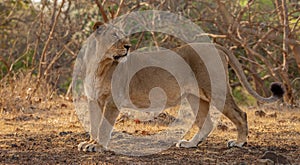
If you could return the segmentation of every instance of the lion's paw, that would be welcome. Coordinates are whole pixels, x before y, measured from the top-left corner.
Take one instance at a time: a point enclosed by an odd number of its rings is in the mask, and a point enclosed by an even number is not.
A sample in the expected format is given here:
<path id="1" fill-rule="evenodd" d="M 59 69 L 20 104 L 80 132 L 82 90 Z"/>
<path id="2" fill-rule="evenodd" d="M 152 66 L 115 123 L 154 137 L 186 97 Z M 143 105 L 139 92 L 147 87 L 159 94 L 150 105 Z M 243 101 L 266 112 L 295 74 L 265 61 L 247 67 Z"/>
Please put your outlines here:
<path id="1" fill-rule="evenodd" d="M 182 140 L 180 140 L 177 144 L 176 142 L 176 147 L 181 148 L 197 148 L 197 147 L 199 143 L 196 144 L 190 141 Z"/>
<path id="2" fill-rule="evenodd" d="M 227 147 L 230 148 L 235 147 L 239 147 L 239 148 L 243 147 L 248 143 L 246 142 L 237 142 L 234 140 L 229 140 L 227 143 Z"/>
<path id="3" fill-rule="evenodd" d="M 101 152 L 105 151 L 105 148 L 97 143 L 98 142 L 90 141 L 84 141 L 86 142 L 82 142 L 78 145 L 78 149 L 79 151 L 90 152 Z"/>

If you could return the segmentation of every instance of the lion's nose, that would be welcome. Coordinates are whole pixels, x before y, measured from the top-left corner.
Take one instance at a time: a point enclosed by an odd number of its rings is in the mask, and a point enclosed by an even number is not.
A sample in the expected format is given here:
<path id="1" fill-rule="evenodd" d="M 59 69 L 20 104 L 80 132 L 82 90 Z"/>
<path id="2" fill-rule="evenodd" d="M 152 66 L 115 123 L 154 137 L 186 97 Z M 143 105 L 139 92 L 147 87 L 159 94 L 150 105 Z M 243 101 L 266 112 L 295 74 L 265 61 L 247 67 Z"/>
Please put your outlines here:
<path id="1" fill-rule="evenodd" d="M 125 44 L 124 47 L 125 49 L 130 50 L 128 49 L 132 46 L 129 44 Z"/>

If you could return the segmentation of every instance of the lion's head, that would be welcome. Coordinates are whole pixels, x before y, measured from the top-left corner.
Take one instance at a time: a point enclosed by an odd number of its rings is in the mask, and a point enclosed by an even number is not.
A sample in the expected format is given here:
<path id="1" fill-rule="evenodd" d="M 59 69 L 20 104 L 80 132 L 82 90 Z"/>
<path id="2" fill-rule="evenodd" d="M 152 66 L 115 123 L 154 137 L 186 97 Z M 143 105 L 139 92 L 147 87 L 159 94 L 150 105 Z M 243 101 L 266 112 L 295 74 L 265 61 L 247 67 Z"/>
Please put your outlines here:
<path id="1" fill-rule="evenodd" d="M 131 46 L 129 39 L 121 30 L 117 28 L 112 25 L 107 25 L 101 22 L 96 22 L 93 28 L 94 29 L 96 38 L 101 38 L 101 44 L 114 43 L 113 45 L 105 45 L 108 46 L 108 49 L 104 54 L 103 60 L 110 60 L 115 62 L 119 62 L 124 60 L 129 53 L 129 50 Z"/>

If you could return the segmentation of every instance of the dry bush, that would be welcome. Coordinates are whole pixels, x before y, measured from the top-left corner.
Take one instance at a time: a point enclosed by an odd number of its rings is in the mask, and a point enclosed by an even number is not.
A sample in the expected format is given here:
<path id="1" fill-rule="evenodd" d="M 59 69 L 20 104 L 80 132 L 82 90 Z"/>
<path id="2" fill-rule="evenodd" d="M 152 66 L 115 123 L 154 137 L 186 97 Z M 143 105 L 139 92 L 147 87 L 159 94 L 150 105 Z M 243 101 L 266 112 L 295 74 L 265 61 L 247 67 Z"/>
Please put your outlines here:
<path id="1" fill-rule="evenodd" d="M 130 12 L 155 9 L 170 11 L 185 16 L 200 26 L 208 33 L 200 35 L 209 35 L 215 43 L 219 43 L 230 49 L 238 56 L 253 84 L 260 94 L 267 95 L 269 83 L 275 80 L 283 82 L 287 89 L 286 102 L 294 105 L 292 81 L 299 76 L 299 54 L 300 12 L 299 3 L 294 1 L 267 1 L 263 0 L 259 1 L 236 0 L 228 2 L 221 0 L 212 1 L 208 0 L 185 1 L 181 0 L 177 1 L 169 0 L 162 1 L 154 0 L 150 1 L 108 0 L 101 1 L 63 0 L 43 1 L 39 4 L 35 4 L 30 1 L 17 1 L 0 1 L 0 13 L 0 69 L 1 91 L 0 108 L 8 111 L 12 109 L 21 110 L 15 105 L 29 106 L 33 104 L 36 97 L 46 100 L 58 95 L 70 96 L 73 65 L 82 44 L 92 31 L 91 26 L 97 21 L 109 20 Z M 150 44 L 171 49 L 183 43 L 172 36 L 158 33 L 140 33 L 132 36 L 133 48 L 139 48 Z M 250 99 L 238 95 L 245 95 L 237 89 L 240 85 L 235 76 L 231 72 L 231 82 L 236 94 L 242 103 L 246 101 L 242 98 Z M 29 87 L 31 91 L 27 94 Z"/>
<path id="2" fill-rule="evenodd" d="M 91 10 L 93 3 L 88 2 L 62 1 L 43 1 L 39 4 L 32 3 L 29 1 L 4 1 L 0 2 L 0 7 L 3 12 L 0 16 L 1 20 L 0 25 L 0 35 L 1 39 L 0 50 L 0 76 L 1 84 L 0 95 L 2 96 L 0 100 L 0 108 L 4 111 L 21 111 L 25 108 L 31 108 L 36 106 L 43 101 L 52 99 L 61 94 L 65 95 L 67 91 L 70 91 L 70 84 L 72 77 L 73 63 L 82 44 L 85 39 L 91 32 L 92 20 L 97 20 L 97 10 Z M 87 7 L 81 10 L 82 5 Z"/>

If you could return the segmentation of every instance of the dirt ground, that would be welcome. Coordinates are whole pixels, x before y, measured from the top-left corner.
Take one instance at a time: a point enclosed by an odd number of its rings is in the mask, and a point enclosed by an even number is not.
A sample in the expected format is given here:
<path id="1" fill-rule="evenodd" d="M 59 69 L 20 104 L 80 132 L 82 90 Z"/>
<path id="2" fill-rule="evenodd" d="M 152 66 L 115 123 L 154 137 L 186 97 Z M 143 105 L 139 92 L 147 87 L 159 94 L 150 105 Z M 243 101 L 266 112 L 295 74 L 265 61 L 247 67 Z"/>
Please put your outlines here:
<path id="1" fill-rule="evenodd" d="M 257 108 L 246 107 L 242 108 L 248 113 L 249 131 L 249 141 L 246 147 L 242 148 L 226 148 L 226 142 L 230 139 L 235 139 L 236 134 L 236 130 L 233 124 L 228 120 L 224 118 L 205 142 L 197 148 L 189 149 L 179 149 L 174 146 L 167 150 L 157 154 L 139 157 L 120 155 L 110 151 L 106 151 L 102 153 L 87 153 L 77 150 L 77 145 L 81 142 L 88 139 L 88 135 L 83 129 L 80 123 L 77 119 L 74 108 L 71 102 L 65 101 L 59 101 L 52 106 L 44 109 L 29 108 L 17 113 L 10 113 L 3 111 L 0 118 L 0 164 L 260 164 L 268 163 L 268 159 L 262 159 L 265 152 L 269 151 L 273 154 L 269 159 L 275 161 L 296 164 L 300 164 L 300 109 L 294 109 L 263 108 L 264 113 L 256 110 Z"/>

